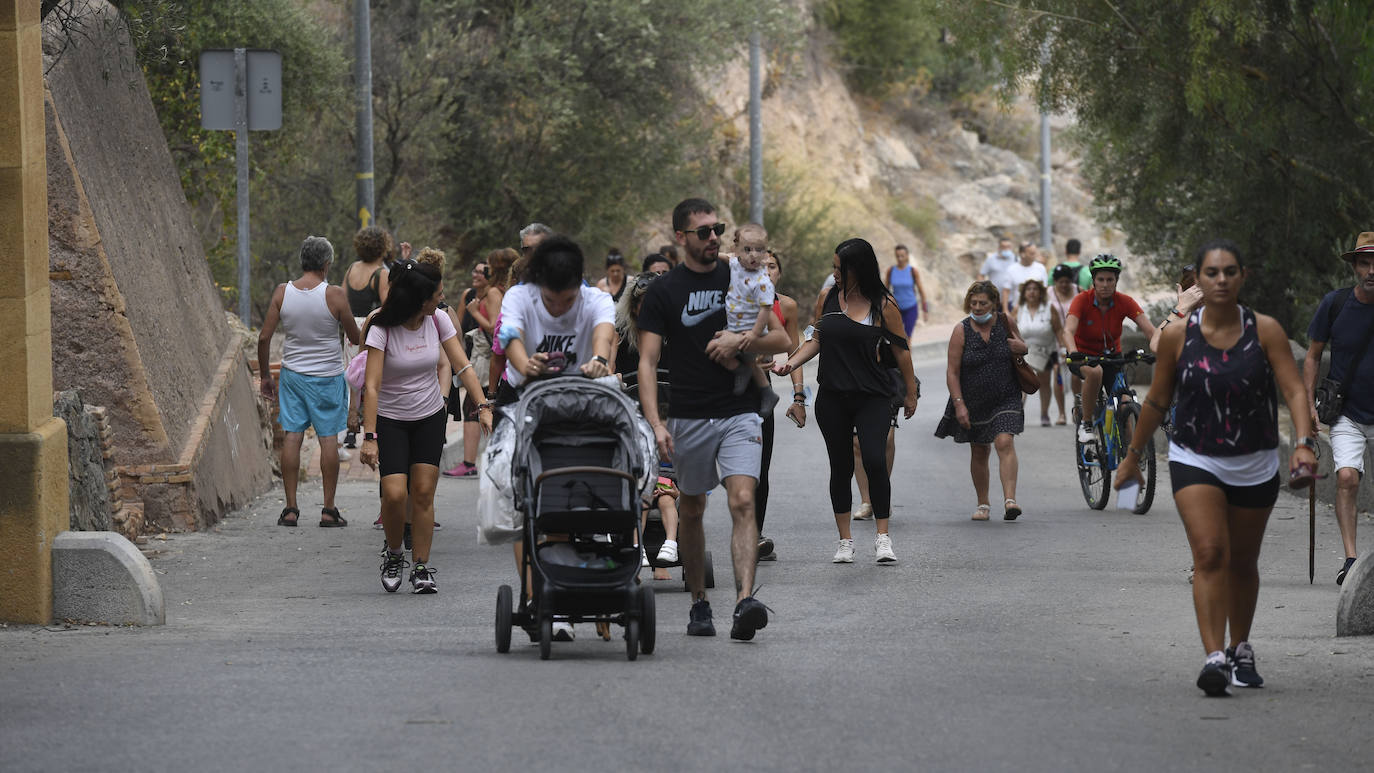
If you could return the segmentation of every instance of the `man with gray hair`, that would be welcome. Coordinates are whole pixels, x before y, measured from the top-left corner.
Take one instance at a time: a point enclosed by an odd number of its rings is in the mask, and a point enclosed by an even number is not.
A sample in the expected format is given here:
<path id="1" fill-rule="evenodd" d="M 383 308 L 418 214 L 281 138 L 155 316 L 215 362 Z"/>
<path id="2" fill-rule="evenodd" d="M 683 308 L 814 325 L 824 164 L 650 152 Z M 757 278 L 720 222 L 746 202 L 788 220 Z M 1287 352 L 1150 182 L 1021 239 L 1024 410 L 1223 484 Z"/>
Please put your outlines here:
<path id="1" fill-rule="evenodd" d="M 537 222 L 533 222 L 520 230 L 519 234 L 520 240 L 520 251 L 523 256 L 527 257 L 531 255 L 535 247 L 547 237 L 555 233 L 548 225 Z"/>
<path id="2" fill-rule="evenodd" d="M 348 390 L 343 376 L 345 364 L 339 336 L 340 326 L 351 343 L 358 345 L 360 334 L 342 287 L 329 285 L 327 277 L 334 255 L 332 244 L 323 237 L 307 236 L 300 249 L 301 277 L 276 287 L 258 338 L 258 357 L 262 396 L 279 401 L 279 421 L 285 434 L 281 455 L 281 466 L 286 502 L 277 522 L 280 526 L 297 527 L 300 514 L 296 499 L 301 449 L 306 429 L 313 426 L 319 439 L 324 499 L 319 527 L 342 527 L 348 524 L 333 504 L 339 469 L 338 434 L 346 428 L 348 408 Z M 269 365 L 271 339 L 280 321 L 285 336 L 279 380 L 274 378 Z"/>

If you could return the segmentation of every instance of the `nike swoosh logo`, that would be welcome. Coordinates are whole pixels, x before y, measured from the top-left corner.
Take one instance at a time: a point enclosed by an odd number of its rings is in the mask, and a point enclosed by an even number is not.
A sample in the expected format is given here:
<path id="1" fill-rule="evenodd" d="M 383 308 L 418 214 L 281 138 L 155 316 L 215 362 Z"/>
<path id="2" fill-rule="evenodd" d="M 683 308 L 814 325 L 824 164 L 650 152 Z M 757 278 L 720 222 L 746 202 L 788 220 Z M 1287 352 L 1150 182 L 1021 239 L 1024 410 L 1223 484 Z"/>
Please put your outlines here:
<path id="1" fill-rule="evenodd" d="M 692 313 L 690 313 L 684 308 L 681 315 L 681 323 L 686 327 L 693 327 L 699 324 L 707 318 L 723 308 L 720 305 L 712 308 Z"/>

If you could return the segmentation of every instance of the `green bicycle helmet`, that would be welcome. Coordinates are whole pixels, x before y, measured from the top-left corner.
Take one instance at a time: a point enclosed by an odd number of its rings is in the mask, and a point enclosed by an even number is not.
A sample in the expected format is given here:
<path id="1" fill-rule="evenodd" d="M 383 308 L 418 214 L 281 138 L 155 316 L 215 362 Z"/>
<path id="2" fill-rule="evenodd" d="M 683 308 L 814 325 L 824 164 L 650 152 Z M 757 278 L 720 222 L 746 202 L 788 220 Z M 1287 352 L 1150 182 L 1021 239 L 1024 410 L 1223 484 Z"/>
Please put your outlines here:
<path id="1" fill-rule="evenodd" d="M 1114 255 L 1107 253 L 1102 253 L 1095 256 L 1091 261 L 1089 265 L 1090 274 L 1094 275 L 1101 270 L 1108 270 L 1116 272 L 1119 276 L 1123 267 L 1121 260 Z"/>

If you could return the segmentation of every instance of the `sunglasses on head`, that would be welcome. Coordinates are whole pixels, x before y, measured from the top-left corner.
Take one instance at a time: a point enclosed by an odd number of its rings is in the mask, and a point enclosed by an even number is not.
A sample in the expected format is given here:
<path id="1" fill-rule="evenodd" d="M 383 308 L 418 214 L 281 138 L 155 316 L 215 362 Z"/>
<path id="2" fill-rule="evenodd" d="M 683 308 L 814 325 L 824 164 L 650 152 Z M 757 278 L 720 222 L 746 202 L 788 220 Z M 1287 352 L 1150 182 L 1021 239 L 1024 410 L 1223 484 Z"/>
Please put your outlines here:
<path id="1" fill-rule="evenodd" d="M 694 229 L 679 229 L 683 233 L 693 233 L 702 241 L 707 240 L 712 232 L 718 237 L 724 234 L 727 227 L 724 223 L 718 223 L 708 226 L 704 225 Z"/>

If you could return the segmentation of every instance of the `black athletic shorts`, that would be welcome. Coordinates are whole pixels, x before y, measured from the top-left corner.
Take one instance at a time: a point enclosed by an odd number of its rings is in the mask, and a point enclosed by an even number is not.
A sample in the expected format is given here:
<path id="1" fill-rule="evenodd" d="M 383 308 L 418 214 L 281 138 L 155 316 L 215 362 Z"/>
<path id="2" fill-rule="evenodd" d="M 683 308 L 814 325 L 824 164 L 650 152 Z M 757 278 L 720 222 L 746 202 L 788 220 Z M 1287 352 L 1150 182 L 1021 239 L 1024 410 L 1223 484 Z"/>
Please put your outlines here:
<path id="1" fill-rule="evenodd" d="M 410 421 L 395 420 L 381 415 L 377 415 L 377 435 L 380 475 L 409 474 L 412 464 L 427 464 L 439 467 L 446 438 L 447 410 L 441 409 L 429 417 Z"/>
<path id="2" fill-rule="evenodd" d="M 1176 462 L 1169 462 L 1169 469 L 1174 493 L 1188 486 L 1201 484 L 1216 487 L 1224 492 L 1229 506 L 1258 509 L 1271 507 L 1275 504 L 1280 487 L 1280 477 L 1277 472 L 1272 479 L 1264 483 L 1248 486 L 1235 486 L 1224 483 L 1212 473 L 1197 467 Z"/>

